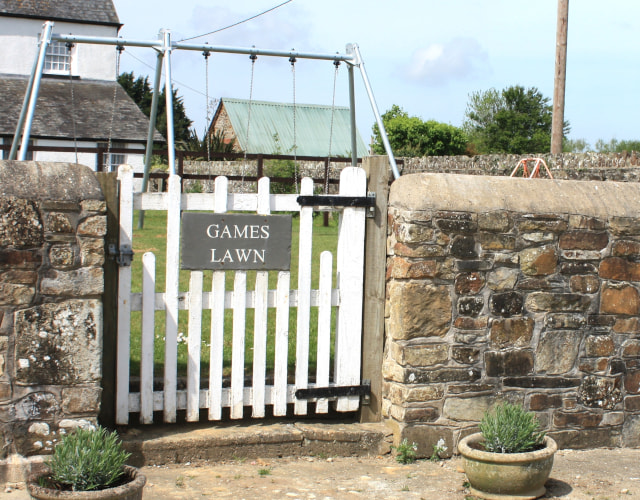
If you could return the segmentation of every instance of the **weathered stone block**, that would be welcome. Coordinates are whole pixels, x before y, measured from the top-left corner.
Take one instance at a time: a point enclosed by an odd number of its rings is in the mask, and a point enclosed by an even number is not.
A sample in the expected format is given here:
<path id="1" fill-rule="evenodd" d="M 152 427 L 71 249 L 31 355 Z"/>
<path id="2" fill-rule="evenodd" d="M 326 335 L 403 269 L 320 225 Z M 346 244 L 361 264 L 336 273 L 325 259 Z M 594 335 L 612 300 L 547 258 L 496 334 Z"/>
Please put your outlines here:
<path id="1" fill-rule="evenodd" d="M 504 387 L 528 388 L 549 389 L 554 389 L 578 387 L 581 382 L 581 378 L 564 377 L 555 377 L 534 376 L 530 377 L 510 377 L 502 380 Z"/>
<path id="2" fill-rule="evenodd" d="M 494 291 L 500 291 L 511 290 L 514 288 L 518 278 L 519 273 L 518 269 L 512 269 L 505 267 L 500 267 L 488 274 L 487 281 L 487 286 Z"/>
<path id="3" fill-rule="evenodd" d="M 640 411 L 640 396 L 631 396 L 629 395 L 624 398 L 624 404 L 625 411 L 635 412 L 636 411 Z M 638 431 L 639 431 L 640 434 L 640 428 Z"/>
<path id="4" fill-rule="evenodd" d="M 521 233 L 532 232 L 547 232 L 558 233 L 566 231 L 568 227 L 568 222 L 564 219 L 552 216 L 546 217 L 536 215 L 538 216 L 525 216 L 516 222 L 516 226 Z"/>
<path id="5" fill-rule="evenodd" d="M 601 256 L 601 251 L 591 250 L 561 250 L 561 257 L 566 260 L 587 261 L 595 261 L 600 260 Z"/>
<path id="6" fill-rule="evenodd" d="M 431 260 L 409 261 L 400 257 L 397 257 L 390 259 L 387 268 L 387 279 L 393 278 L 398 279 L 418 279 L 431 278 L 435 277 L 437 269 L 437 261 Z"/>
<path id="7" fill-rule="evenodd" d="M 584 315 L 567 313 L 550 313 L 545 315 L 545 327 L 553 330 L 562 329 L 572 329 L 574 330 L 582 328 L 587 322 Z"/>
<path id="8" fill-rule="evenodd" d="M 100 407 L 100 399 L 102 391 L 101 387 L 73 387 L 63 389 L 62 394 L 62 408 L 65 414 L 86 413 L 97 414 Z"/>
<path id="9" fill-rule="evenodd" d="M 579 371 L 590 374 L 604 374 L 604 373 L 608 366 L 608 362 L 607 358 L 584 358 L 586 359 L 581 359 L 578 367 Z"/>
<path id="10" fill-rule="evenodd" d="M 526 249 L 520 252 L 519 256 L 521 269 L 524 274 L 531 276 L 545 276 L 555 273 L 558 260 L 554 246 L 545 246 Z"/>
<path id="11" fill-rule="evenodd" d="M 493 396 L 478 396 L 470 398 L 450 397 L 445 400 L 443 411 L 443 416 L 456 421 L 473 421 L 477 422 L 481 421 L 486 411 L 489 410 L 494 403 L 495 399 Z"/>
<path id="12" fill-rule="evenodd" d="M 414 423 L 434 422 L 440 417 L 440 413 L 438 409 L 433 407 L 413 408 L 409 408 L 401 406 L 392 405 L 389 410 L 389 416 L 399 421 L 404 422 L 409 424 Z"/>
<path id="13" fill-rule="evenodd" d="M 469 233 L 477 231 L 477 216 L 474 214 L 462 212 L 437 212 L 435 222 L 438 228 L 447 233 Z"/>
<path id="14" fill-rule="evenodd" d="M 82 200 L 80 203 L 80 207 L 83 212 L 93 212 L 106 213 L 107 209 L 106 201 L 101 200 Z"/>
<path id="15" fill-rule="evenodd" d="M 595 231 L 603 231 L 606 227 L 606 223 L 604 220 L 593 217 L 591 217 L 580 215 L 569 215 L 569 228 L 574 229 L 585 229 Z"/>
<path id="16" fill-rule="evenodd" d="M 455 290 L 458 295 L 476 295 L 484 286 L 485 282 L 484 278 L 480 273 L 474 272 L 468 273 L 461 273 L 456 276 L 455 281 Z"/>
<path id="17" fill-rule="evenodd" d="M 585 355 L 589 357 L 601 357 L 614 355 L 615 350 L 615 344 L 613 340 L 610 336 L 596 335 L 591 335 L 586 338 L 585 347 Z"/>
<path id="18" fill-rule="evenodd" d="M 450 253 L 453 257 L 461 259 L 473 259 L 478 257 L 478 253 L 475 240 L 473 236 L 456 235 L 453 239 L 450 249 Z"/>
<path id="19" fill-rule="evenodd" d="M 640 447 L 640 415 L 627 415 L 624 422 L 622 432 L 622 446 L 630 448 L 636 448 Z"/>
<path id="20" fill-rule="evenodd" d="M 459 271 L 487 271 L 493 269 L 493 263 L 489 260 L 455 260 L 455 268 Z"/>
<path id="21" fill-rule="evenodd" d="M 448 386 L 447 390 L 448 394 L 480 393 L 493 392 L 496 388 L 494 384 L 471 383 L 472 384 L 452 384 Z"/>
<path id="22" fill-rule="evenodd" d="M 455 346 L 451 348 L 451 358 L 455 361 L 462 364 L 475 364 L 479 360 L 480 354 L 480 350 L 475 347 L 459 346 Z"/>
<path id="23" fill-rule="evenodd" d="M 23 269 L 37 269 L 42 263 L 42 256 L 39 250 L 22 250 L 0 249 L 0 266 Z"/>
<path id="24" fill-rule="evenodd" d="M 607 247 L 609 240 L 608 234 L 604 232 L 578 231 L 568 231 L 560 235 L 559 240 L 559 248 L 566 250 L 601 250 Z"/>
<path id="25" fill-rule="evenodd" d="M 544 393 L 540 393 L 536 394 L 531 394 L 529 402 L 529 409 L 532 411 L 541 411 L 546 410 L 552 408 L 561 408 L 563 404 L 563 400 L 561 395 L 548 394 Z"/>
<path id="26" fill-rule="evenodd" d="M 416 369 L 414 368 L 405 370 L 403 383 L 420 384 L 444 383 L 459 382 L 473 382 L 479 379 L 481 374 L 479 369 L 467 367 L 463 368 L 445 368 L 447 367 L 433 370 Z"/>
<path id="27" fill-rule="evenodd" d="M 413 366 L 431 366 L 446 363 L 448 360 L 448 346 L 445 344 L 431 344 L 427 345 L 417 346 L 412 345 L 403 347 L 403 357 L 406 364 Z"/>
<path id="28" fill-rule="evenodd" d="M 21 384 L 62 385 L 89 383 L 99 383 L 101 376 L 102 309 L 101 302 L 97 300 L 71 300 L 59 303 L 49 303 L 15 312 L 16 347 L 16 381 Z"/>
<path id="29" fill-rule="evenodd" d="M 435 231 L 433 227 L 424 224 L 406 223 L 397 223 L 393 225 L 394 233 L 398 242 L 405 243 L 415 243 L 432 242 L 434 239 Z"/>
<path id="30" fill-rule="evenodd" d="M 636 235 L 640 234 L 640 219 L 633 217 L 611 217 L 608 222 L 611 232 L 617 235 Z"/>
<path id="31" fill-rule="evenodd" d="M 480 245 L 483 251 L 490 251 L 513 250 L 516 248 L 516 239 L 514 236 L 501 234 L 487 233 L 479 233 L 477 237 Z"/>
<path id="32" fill-rule="evenodd" d="M 529 350 L 512 350 L 510 351 L 495 352 L 489 351 L 484 353 L 484 360 L 487 377 L 511 376 L 526 375 L 533 371 L 534 362 L 533 353 Z"/>
<path id="33" fill-rule="evenodd" d="M 525 304 L 525 308 L 531 312 L 547 311 L 554 312 L 563 312 L 586 311 L 591 307 L 591 298 L 580 294 L 565 293 L 534 292 L 528 295 Z"/>
<path id="34" fill-rule="evenodd" d="M 590 275 L 575 275 L 570 277 L 570 287 L 572 292 L 577 293 L 586 293 L 590 294 L 595 293 L 599 290 L 600 286 L 600 280 L 596 276 Z"/>
<path id="35" fill-rule="evenodd" d="M 631 371 L 627 373 L 624 377 L 624 386 L 627 393 L 632 394 L 640 394 L 640 370 L 636 371 Z"/>
<path id="36" fill-rule="evenodd" d="M 618 257 L 610 257 L 602 260 L 599 267 L 599 276 L 604 279 L 609 279 L 623 281 L 640 281 L 640 263 L 631 261 Z"/>
<path id="37" fill-rule="evenodd" d="M 389 324 L 392 338 L 408 340 L 419 337 L 444 336 L 448 330 L 452 317 L 452 304 L 448 286 L 435 286 L 412 282 L 410 283 L 393 283 L 389 286 L 390 308 L 390 315 Z"/>
<path id="38" fill-rule="evenodd" d="M 633 317 L 631 318 L 617 318 L 613 326 L 613 331 L 617 333 L 640 333 L 640 318 Z"/>
<path id="39" fill-rule="evenodd" d="M 393 247 L 393 251 L 395 255 L 413 258 L 426 258 L 441 257 L 445 256 L 445 250 L 442 246 L 438 245 L 410 244 L 397 243 Z"/>
<path id="40" fill-rule="evenodd" d="M 580 412 L 574 412 L 558 411 L 553 414 L 553 425 L 560 428 L 573 427 L 585 428 L 596 427 L 600 424 L 603 418 L 602 414 L 593 413 L 584 411 Z"/>
<path id="41" fill-rule="evenodd" d="M 518 245 L 521 249 L 522 248 L 543 243 L 550 243 L 554 242 L 557 236 L 556 234 L 549 232 L 534 232 L 530 233 L 525 233 L 519 236 Z"/>
<path id="42" fill-rule="evenodd" d="M 20 421 L 49 420 L 59 416 L 60 408 L 59 403 L 56 399 L 55 395 L 49 392 L 33 392 L 11 404 L 8 410 L 11 420 Z M 4 423 L 9 420 L 3 418 Z"/>
<path id="43" fill-rule="evenodd" d="M 623 351 L 622 355 L 625 357 L 640 357 L 640 340 L 630 340 L 625 342 L 623 346 Z"/>
<path id="44" fill-rule="evenodd" d="M 523 310 L 523 300 L 522 295 L 516 292 L 504 292 L 500 293 L 493 293 L 490 302 L 490 309 L 492 314 L 504 317 L 508 317 L 521 314 Z"/>
<path id="45" fill-rule="evenodd" d="M 626 286 L 614 287 L 609 285 L 603 288 L 601 293 L 600 312 L 605 314 L 638 315 L 640 312 L 640 295 L 635 287 L 631 286 Z"/>
<path id="46" fill-rule="evenodd" d="M 0 283 L 0 305 L 6 305 L 21 306 L 30 304 L 35 295 L 35 287 L 26 285 L 6 283 Z"/>
<path id="47" fill-rule="evenodd" d="M 387 397 L 393 404 L 401 406 L 406 403 L 414 403 L 439 400 L 444 396 L 444 387 L 440 385 L 416 386 L 407 386 L 391 383 L 384 386 Z"/>
<path id="48" fill-rule="evenodd" d="M 2 382 L 0 384 L 0 400 L 4 401 L 10 399 L 12 396 L 12 388 L 10 383 Z"/>
<path id="49" fill-rule="evenodd" d="M 399 431 L 394 432 L 394 443 L 396 446 L 405 439 L 410 443 L 414 442 L 418 444 L 416 454 L 417 458 L 427 458 L 431 456 L 433 452 L 433 446 L 437 444 L 441 438 L 448 450 L 440 456 L 444 458 L 450 457 L 453 452 L 454 442 L 453 429 L 449 427 L 423 424 L 406 425 Z"/>
<path id="50" fill-rule="evenodd" d="M 79 238 L 80 250 L 80 262 L 83 267 L 101 266 L 105 263 L 104 243 L 103 239 L 89 238 Z"/>
<path id="51" fill-rule="evenodd" d="M 59 268 L 63 269 L 72 267 L 75 262 L 75 256 L 74 247 L 69 244 L 64 244 L 60 245 L 52 245 L 49 250 L 49 260 L 53 268 Z"/>
<path id="52" fill-rule="evenodd" d="M 464 297 L 459 299 L 457 305 L 457 310 L 459 315 L 466 316 L 478 316 L 482 311 L 484 307 L 484 298 L 477 296 L 471 297 Z"/>
<path id="53" fill-rule="evenodd" d="M 68 214 L 57 212 L 52 212 L 47 215 L 46 220 L 46 231 L 56 233 L 72 233 L 74 230 L 73 224 L 69 218 Z"/>
<path id="54" fill-rule="evenodd" d="M 30 201 L 13 197 L 2 197 L 0 200 L 0 247 L 6 247 L 11 246 L 17 249 L 41 246 L 44 240 L 44 232 L 43 225 L 36 204 Z"/>
<path id="55" fill-rule="evenodd" d="M 37 282 L 38 276 L 37 272 L 33 271 L 25 270 L 8 270 L 0 273 L 0 282 L 5 283 L 19 284 L 26 285 L 35 285 Z"/>
<path id="56" fill-rule="evenodd" d="M 50 271 L 46 277 L 42 279 L 40 287 L 42 294 L 71 297 L 81 297 L 102 294 L 104 289 L 104 272 L 102 268 L 93 267 L 91 268 L 82 268 L 77 270 L 65 271 L 54 270 Z"/>
<path id="57" fill-rule="evenodd" d="M 477 218 L 478 230 L 501 233 L 505 233 L 509 231 L 513 225 L 513 220 L 511 216 L 508 212 L 487 212 L 478 214 Z"/>
<path id="58" fill-rule="evenodd" d="M 615 257 L 637 257 L 640 253 L 640 242 L 631 240 L 620 240 L 613 243 L 612 248 L 612 255 Z"/>
<path id="59" fill-rule="evenodd" d="M 572 370 L 575 364 L 579 351 L 582 338 L 582 333 L 573 331 L 562 330 L 558 331 L 547 331 L 538 344 L 536 352 L 536 373 L 544 372 L 550 375 L 563 374 Z"/>
<path id="60" fill-rule="evenodd" d="M 578 403 L 588 407 L 607 409 L 612 409 L 623 400 L 619 386 L 620 378 L 604 377 L 589 375 L 584 377 L 578 391 Z"/>
<path id="61" fill-rule="evenodd" d="M 488 325 L 488 316 L 474 318 L 472 317 L 457 317 L 454 323 L 454 327 L 463 330 L 481 330 L 485 329 Z"/>
<path id="62" fill-rule="evenodd" d="M 509 347 L 524 347 L 530 345 L 535 324 L 535 321 L 531 318 L 506 318 L 508 319 L 497 320 L 492 323 L 490 334 L 491 347 L 501 349 Z"/>
<path id="63" fill-rule="evenodd" d="M 606 448 L 619 447 L 621 444 L 621 438 L 620 431 L 609 428 L 594 428 L 592 429 L 553 431 L 547 434 L 557 442 L 559 449 L 589 449 L 601 447 Z"/>
<path id="64" fill-rule="evenodd" d="M 558 269 L 560 273 L 565 274 L 595 274 L 599 271 L 593 263 L 587 262 L 562 262 Z"/>

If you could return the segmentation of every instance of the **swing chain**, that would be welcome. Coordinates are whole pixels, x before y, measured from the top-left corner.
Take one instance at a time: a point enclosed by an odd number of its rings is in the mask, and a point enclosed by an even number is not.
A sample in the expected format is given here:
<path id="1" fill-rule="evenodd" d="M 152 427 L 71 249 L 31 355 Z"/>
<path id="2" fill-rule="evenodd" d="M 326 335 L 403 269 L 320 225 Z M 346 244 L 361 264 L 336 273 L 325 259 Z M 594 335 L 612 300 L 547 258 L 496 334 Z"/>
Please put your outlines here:
<path id="1" fill-rule="evenodd" d="M 209 131 L 210 123 L 210 113 L 209 90 L 209 63 L 210 51 L 204 50 L 202 54 L 205 60 L 205 79 L 206 116 L 205 140 L 207 152 L 207 160 L 210 161 L 211 160 L 210 147 L 211 140 Z"/>
<path id="2" fill-rule="evenodd" d="M 297 152 L 297 131 L 296 116 L 297 112 L 296 101 L 296 76 L 295 67 L 296 59 L 293 55 L 289 59 L 291 66 L 292 73 L 293 93 L 293 141 L 294 163 L 294 177 L 295 193 L 298 194 L 298 175 Z"/>
<path id="3" fill-rule="evenodd" d="M 115 112 L 117 101 L 117 89 L 119 85 L 117 80 L 118 80 L 120 64 L 121 55 L 125 48 L 121 45 L 116 45 L 117 56 L 116 61 L 115 76 L 114 89 L 112 101 L 112 107 L 110 123 L 106 157 L 107 159 L 107 171 L 111 172 L 113 168 L 111 152 L 112 146 L 112 140 L 115 116 Z"/>
<path id="4" fill-rule="evenodd" d="M 331 117 L 330 121 L 329 142 L 328 154 L 327 171 L 325 177 L 325 183 L 324 190 L 325 194 L 329 194 L 329 171 L 331 158 L 333 133 L 334 121 L 335 109 L 336 87 L 338 73 L 340 64 L 340 60 L 336 60 L 332 63 L 335 67 L 332 98 Z"/>
<path id="5" fill-rule="evenodd" d="M 254 75 L 255 63 L 257 59 L 257 55 L 252 53 L 249 57 L 251 61 L 251 70 L 250 85 L 249 100 L 247 116 L 247 122 L 245 143 L 244 158 L 241 175 L 241 189 L 243 193 L 245 189 L 245 175 L 247 156 L 247 152 L 249 148 L 249 137 L 250 139 L 249 131 L 251 120 L 251 112 L 253 91 L 254 79 Z"/>
<path id="6" fill-rule="evenodd" d="M 74 146 L 75 162 L 78 163 L 77 136 L 76 125 L 75 100 L 73 80 L 72 72 L 71 57 L 72 48 L 74 47 L 74 44 L 68 41 L 65 45 L 67 49 L 69 56 L 69 62 L 68 71 L 70 87 L 71 98 L 72 118 L 72 125 L 74 141 Z"/>

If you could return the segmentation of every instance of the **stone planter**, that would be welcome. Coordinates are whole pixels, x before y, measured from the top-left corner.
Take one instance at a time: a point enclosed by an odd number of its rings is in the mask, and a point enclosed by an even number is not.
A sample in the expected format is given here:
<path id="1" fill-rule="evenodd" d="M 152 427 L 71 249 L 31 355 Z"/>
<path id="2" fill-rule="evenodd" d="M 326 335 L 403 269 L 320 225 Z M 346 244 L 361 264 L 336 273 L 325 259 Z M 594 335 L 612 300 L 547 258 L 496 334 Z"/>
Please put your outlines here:
<path id="1" fill-rule="evenodd" d="M 59 500 L 63 499 L 84 500 L 141 500 L 146 479 L 144 475 L 140 474 L 136 468 L 125 465 L 125 475 L 129 478 L 129 482 L 115 487 L 96 491 L 62 491 L 55 489 L 38 486 L 38 475 L 30 477 L 26 484 L 31 498 L 39 500 Z"/>
<path id="2" fill-rule="evenodd" d="M 544 495 L 546 490 L 544 485 L 550 474 L 553 464 L 554 455 L 557 450 L 557 443 L 551 437 L 545 436 L 545 447 L 539 450 L 523 453 L 495 453 L 484 451 L 480 444 L 483 440 L 481 432 L 464 437 L 458 445 L 458 450 L 463 458 L 463 466 L 469 482 L 471 493 L 476 496 L 490 500 L 519 500 L 534 499 Z"/>

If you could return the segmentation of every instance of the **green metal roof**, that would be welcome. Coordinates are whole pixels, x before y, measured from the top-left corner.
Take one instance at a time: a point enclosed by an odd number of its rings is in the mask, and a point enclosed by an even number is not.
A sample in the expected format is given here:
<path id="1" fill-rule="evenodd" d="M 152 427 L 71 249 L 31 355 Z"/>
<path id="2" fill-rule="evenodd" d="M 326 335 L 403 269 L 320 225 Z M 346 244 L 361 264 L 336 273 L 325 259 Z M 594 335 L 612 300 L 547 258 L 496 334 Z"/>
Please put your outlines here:
<path id="1" fill-rule="evenodd" d="M 273 154 L 294 155 L 294 105 L 289 103 L 280 103 L 224 98 L 220 101 L 227 112 L 241 149 L 251 154 Z M 302 104 L 295 104 L 295 122 L 297 149 L 295 153 L 299 156 L 328 156 L 329 152 L 332 114 L 332 106 Z M 333 129 L 330 156 L 351 156 L 350 114 L 348 107 L 334 107 L 333 112 Z M 358 131 L 357 136 L 358 157 L 363 157 L 369 152 Z M 247 143 L 247 124 L 249 128 L 248 146 Z"/>

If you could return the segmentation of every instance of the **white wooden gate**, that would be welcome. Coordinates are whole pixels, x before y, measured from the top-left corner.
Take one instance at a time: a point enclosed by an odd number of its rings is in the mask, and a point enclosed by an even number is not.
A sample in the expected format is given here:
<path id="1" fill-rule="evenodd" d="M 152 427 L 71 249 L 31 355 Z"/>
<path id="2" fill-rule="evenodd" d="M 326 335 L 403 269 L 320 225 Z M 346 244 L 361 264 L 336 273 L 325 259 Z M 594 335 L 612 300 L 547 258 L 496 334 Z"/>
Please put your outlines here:
<path id="1" fill-rule="evenodd" d="M 126 265 L 119 267 L 116 397 L 116 424 L 128 424 L 130 413 L 139 413 L 140 423 L 153 423 L 154 412 L 163 411 L 163 422 L 176 422 L 176 410 L 186 410 L 186 421 L 199 421 L 200 409 L 208 409 L 208 420 L 221 420 L 223 408 L 228 407 L 231 419 L 243 418 L 244 407 L 251 407 L 253 418 L 265 417 L 265 406 L 271 405 L 273 416 L 286 416 L 288 403 L 293 403 L 295 415 L 307 414 L 307 400 L 295 398 L 296 389 L 351 386 L 360 385 L 365 216 L 365 207 L 348 207 L 341 209 L 336 262 L 336 289 L 332 288 L 333 258 L 330 252 L 323 252 L 320 259 L 320 277 L 318 290 L 312 290 L 312 249 L 313 206 L 298 206 L 297 195 L 274 195 L 269 193 L 269 180 L 265 177 L 258 182 L 258 193 L 248 194 L 229 193 L 227 178 L 216 177 L 215 193 L 182 193 L 179 175 L 169 176 L 167 193 L 133 193 L 133 170 L 124 164 L 118 174 L 120 185 L 120 252 L 132 249 L 134 210 L 163 210 L 167 212 L 166 291 L 156 293 L 155 274 L 155 257 L 151 252 L 143 255 L 142 293 L 131 293 L 132 269 Z M 264 215 L 276 212 L 300 212 L 298 289 L 291 289 L 290 272 L 278 272 L 276 290 L 268 290 L 268 271 L 257 271 L 254 290 L 247 290 L 247 271 L 235 271 L 233 290 L 226 291 L 226 275 L 224 271 L 213 271 L 211 292 L 203 292 L 203 271 L 190 271 L 189 291 L 180 293 L 179 286 L 181 212 L 190 210 L 218 212 L 241 211 Z M 141 351 L 139 392 L 130 391 L 131 311 L 141 311 Z M 179 389 L 177 373 L 178 313 L 180 309 L 188 310 L 188 359 L 186 389 Z M 161 391 L 154 390 L 154 343 L 156 336 L 155 311 L 165 311 L 165 330 L 164 377 Z M 340 196 L 361 197 L 366 195 L 366 176 L 361 168 L 348 167 L 341 172 Z M 201 386 L 200 375 L 202 310 L 211 309 L 210 367 L 208 384 Z M 230 384 L 223 384 L 223 342 L 225 309 L 233 309 L 232 354 Z M 249 307 L 254 309 L 253 373 L 251 386 L 245 386 L 245 341 L 246 311 Z M 267 308 L 275 308 L 275 351 L 273 384 L 266 383 Z M 314 384 L 309 379 L 310 307 L 318 307 L 317 371 Z M 297 308 L 295 384 L 288 384 L 289 315 L 292 308 Z M 355 411 L 359 405 L 359 396 L 337 397 L 336 411 Z M 337 306 L 333 377 L 330 373 L 331 310 Z M 301 181 L 301 195 L 313 195 L 313 181 L 307 177 Z M 316 400 L 315 413 L 328 413 L 329 401 L 325 398 Z"/>

